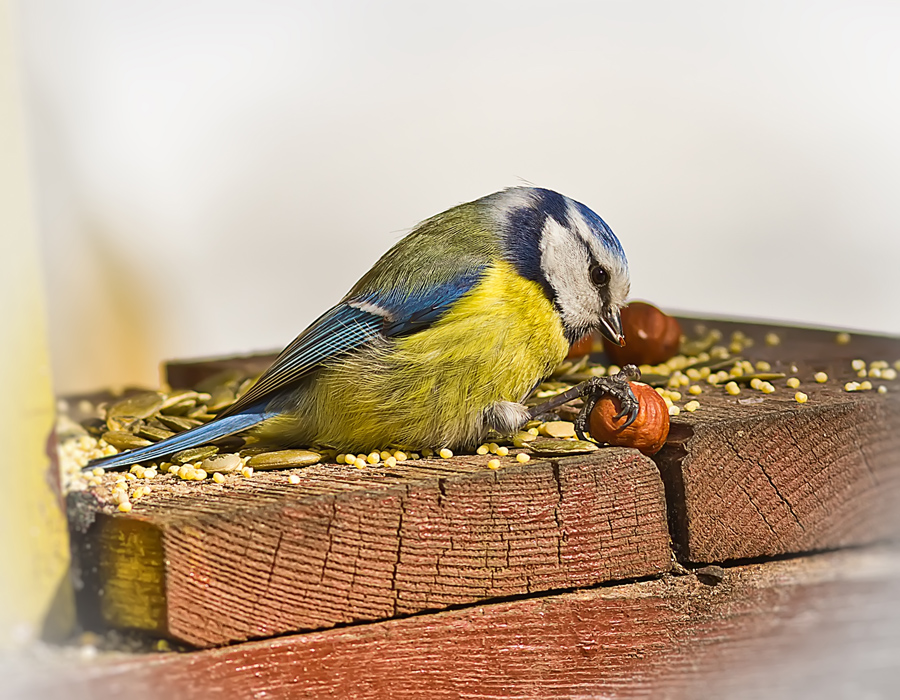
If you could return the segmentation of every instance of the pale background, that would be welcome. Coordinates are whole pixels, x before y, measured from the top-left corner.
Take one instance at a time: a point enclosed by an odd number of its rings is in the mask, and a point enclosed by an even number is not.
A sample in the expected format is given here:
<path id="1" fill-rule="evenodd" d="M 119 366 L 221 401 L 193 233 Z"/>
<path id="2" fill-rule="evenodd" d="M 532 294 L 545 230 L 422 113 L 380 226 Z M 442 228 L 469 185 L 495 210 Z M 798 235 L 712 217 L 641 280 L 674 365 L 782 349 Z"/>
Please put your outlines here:
<path id="1" fill-rule="evenodd" d="M 631 261 L 634 295 L 670 309 L 762 317 L 900 333 L 900 209 L 897 194 L 900 189 L 900 3 L 827 1 L 709 2 L 342 2 L 20 0 L 18 10 L 49 311 L 54 378 L 59 393 L 130 383 L 156 384 L 159 359 L 279 348 L 340 297 L 372 262 L 417 221 L 460 202 L 524 181 L 560 190 L 594 208 L 616 230 Z"/>

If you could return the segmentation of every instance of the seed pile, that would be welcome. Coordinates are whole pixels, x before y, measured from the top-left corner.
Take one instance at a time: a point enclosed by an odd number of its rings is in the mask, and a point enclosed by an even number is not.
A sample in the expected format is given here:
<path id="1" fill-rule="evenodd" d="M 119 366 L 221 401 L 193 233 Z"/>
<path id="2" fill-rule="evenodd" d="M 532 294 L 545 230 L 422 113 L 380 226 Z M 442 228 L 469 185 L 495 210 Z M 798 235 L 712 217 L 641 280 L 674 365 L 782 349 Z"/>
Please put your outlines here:
<path id="1" fill-rule="evenodd" d="M 236 480 L 251 478 L 258 471 L 298 468 L 324 461 L 364 469 L 381 465 L 390 469 L 405 461 L 434 458 L 449 459 L 455 455 L 445 446 L 421 447 L 416 451 L 391 446 L 366 454 L 338 453 L 324 446 L 290 450 L 269 449 L 248 436 L 232 436 L 172 455 L 167 460 L 135 465 L 126 473 L 106 474 L 99 468 L 85 474 L 81 470 L 90 460 L 151 444 L 208 422 L 247 391 L 256 379 L 231 370 L 202 381 L 194 388 L 162 392 L 144 391 L 105 401 L 60 401 L 57 433 L 64 491 L 104 486 L 110 491 L 110 502 L 123 513 L 153 492 L 152 481 L 161 479 L 204 482 L 221 486 Z M 815 385 L 834 385 L 845 392 L 887 392 L 900 373 L 900 361 L 854 359 L 848 368 L 831 368 L 840 376 L 854 379 L 837 383 L 823 369 L 801 371 L 789 362 L 751 362 L 743 357 L 755 341 L 738 330 L 726 338 L 719 330 L 697 326 L 693 338 L 682 337 L 680 353 L 660 364 L 641 365 L 642 381 L 653 386 L 665 402 L 670 416 L 703 411 L 706 398 L 719 395 L 740 404 L 758 403 L 769 397 L 803 404 L 816 399 L 809 392 Z M 554 456 L 585 453 L 598 449 L 597 444 L 576 439 L 573 420 L 582 406 L 581 400 L 574 400 L 543 421 L 532 421 L 513 437 L 496 435 L 473 452 L 486 457 L 489 469 L 527 462 L 532 456 Z M 612 376 L 621 370 L 619 366 L 599 364 L 587 355 L 563 361 L 551 378 L 539 385 L 525 403 L 532 407 L 592 377 Z M 781 345 L 781 337 L 769 332 L 762 340 L 769 348 Z M 835 343 L 847 346 L 853 339 L 846 333 L 835 335 Z M 285 483 L 300 484 L 302 477 L 295 473 L 285 475 Z"/>

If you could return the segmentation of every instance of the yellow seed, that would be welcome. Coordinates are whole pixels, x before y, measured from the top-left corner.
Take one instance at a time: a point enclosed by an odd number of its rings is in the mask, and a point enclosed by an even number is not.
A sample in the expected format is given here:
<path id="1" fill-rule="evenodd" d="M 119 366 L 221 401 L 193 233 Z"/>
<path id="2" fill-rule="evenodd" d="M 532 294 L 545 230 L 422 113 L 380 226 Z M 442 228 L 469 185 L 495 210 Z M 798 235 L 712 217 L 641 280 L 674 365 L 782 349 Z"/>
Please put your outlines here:
<path id="1" fill-rule="evenodd" d="M 771 366 L 769 362 L 763 361 L 758 361 L 756 364 L 756 370 L 762 372 L 771 372 Z"/>
<path id="2" fill-rule="evenodd" d="M 775 333 L 768 333 L 765 337 L 765 343 L 770 346 L 776 346 L 780 344 L 781 340 L 779 336 Z"/>
<path id="3" fill-rule="evenodd" d="M 138 464 L 134 464 L 130 467 L 129 472 L 135 475 L 137 471 L 138 471 L 143 469 L 142 465 Z"/>
<path id="4" fill-rule="evenodd" d="M 763 383 L 761 379 L 757 378 L 753 378 L 750 383 L 751 388 L 752 388 L 759 391 Z"/>
<path id="5" fill-rule="evenodd" d="M 736 395 L 740 394 L 740 389 L 738 385 L 734 381 L 730 381 L 725 385 L 725 389 L 728 394 L 732 395 Z"/>
<path id="6" fill-rule="evenodd" d="M 495 454 L 498 448 L 499 447 L 497 443 L 488 443 L 489 452 Z"/>
<path id="7" fill-rule="evenodd" d="M 153 467 L 144 471 L 143 478 L 146 479 L 151 479 L 157 476 L 158 472 Z"/>
<path id="8" fill-rule="evenodd" d="M 391 468 L 396 466 L 398 460 L 392 455 L 391 455 L 384 460 L 384 464 L 387 466 Z"/>
<path id="9" fill-rule="evenodd" d="M 697 369 L 693 368 L 688 368 L 686 371 L 686 376 L 691 380 L 696 381 L 701 379 L 701 373 Z"/>
<path id="10" fill-rule="evenodd" d="M 295 485 L 300 484 L 301 480 L 299 476 L 295 474 L 291 474 L 288 479 L 289 483 Z"/>
<path id="11" fill-rule="evenodd" d="M 835 339 L 836 343 L 840 345 L 844 345 L 848 344 L 851 340 L 851 335 L 845 332 L 841 332 L 835 335 Z"/>
<path id="12" fill-rule="evenodd" d="M 173 465 L 168 469 L 168 474 L 178 477 L 180 474 L 181 467 L 177 465 Z"/>
<path id="13" fill-rule="evenodd" d="M 670 408 L 674 405 L 671 399 L 668 396 L 664 396 L 662 397 L 664 401 L 666 406 Z"/>
<path id="14" fill-rule="evenodd" d="M 881 379 L 892 380 L 896 379 L 897 375 L 897 371 L 892 368 L 886 368 L 881 370 Z"/>
<path id="15" fill-rule="evenodd" d="M 762 393 L 769 394 L 775 392 L 775 387 L 769 382 L 762 382 L 760 389 Z"/>
<path id="16" fill-rule="evenodd" d="M 387 450 L 384 450 L 380 452 L 380 456 L 382 460 L 385 460 L 392 456 L 391 452 Z"/>
<path id="17" fill-rule="evenodd" d="M 453 452 L 448 448 L 440 448 L 438 455 L 443 459 L 449 459 L 453 456 Z"/>
<path id="18" fill-rule="evenodd" d="M 786 385 L 790 388 L 798 388 L 800 385 L 800 380 L 796 377 L 791 377 L 786 380 Z"/>
<path id="19" fill-rule="evenodd" d="M 374 465 L 380 462 L 381 458 L 380 453 L 376 452 L 372 452 L 366 456 L 366 462 L 371 465 Z"/>
<path id="20" fill-rule="evenodd" d="M 336 456 L 336 463 L 341 464 L 345 464 L 346 462 L 346 454 L 342 453 Z"/>
<path id="21" fill-rule="evenodd" d="M 700 401 L 692 400 L 685 404 L 684 409 L 689 412 L 693 412 L 700 408 Z"/>
<path id="22" fill-rule="evenodd" d="M 527 432 L 533 435 L 538 436 L 539 434 L 539 429 L 535 427 L 527 429 Z"/>
<path id="23" fill-rule="evenodd" d="M 670 391 L 668 395 L 669 395 L 669 398 L 673 401 L 680 401 L 682 397 L 681 393 L 676 391 Z"/>
<path id="24" fill-rule="evenodd" d="M 95 467 L 92 471 L 91 473 L 95 476 L 101 476 L 105 474 L 105 470 L 101 467 Z"/>
<path id="25" fill-rule="evenodd" d="M 874 368 L 870 367 L 868 370 L 868 376 L 874 378 L 882 378 L 882 371 L 878 368 Z"/>
<path id="26" fill-rule="evenodd" d="M 218 472 L 215 472 L 212 477 L 214 482 L 218 484 L 222 484 L 226 481 L 225 477 L 222 473 Z"/>
<path id="27" fill-rule="evenodd" d="M 489 453 L 490 449 L 488 445 L 484 444 L 481 444 L 476 450 L 476 454 L 481 455 L 485 455 Z"/>
<path id="28" fill-rule="evenodd" d="M 795 393 L 794 398 L 797 403 L 805 403 L 808 399 L 808 395 L 803 392 L 799 391 Z"/>
<path id="29" fill-rule="evenodd" d="M 844 391 L 850 392 L 858 390 L 860 387 L 860 383 L 851 381 L 844 384 Z"/>
<path id="30" fill-rule="evenodd" d="M 862 378 L 867 376 L 867 370 L 865 369 L 861 369 L 857 371 L 857 376 Z"/>
<path id="31" fill-rule="evenodd" d="M 751 362 L 744 360 L 740 364 L 743 369 L 745 374 L 752 374 L 755 372 L 755 368 Z"/>
<path id="32" fill-rule="evenodd" d="M 698 395 L 702 394 L 702 387 L 698 385 L 693 385 L 689 387 L 688 392 L 692 395 Z"/>
<path id="33" fill-rule="evenodd" d="M 876 360 L 869 363 L 869 369 L 885 369 L 889 367 L 889 363 L 883 360 Z"/>
<path id="34" fill-rule="evenodd" d="M 859 388 L 861 390 L 870 390 L 874 387 L 873 386 L 870 381 L 867 380 L 860 383 Z"/>
<path id="35" fill-rule="evenodd" d="M 709 377 L 711 373 L 711 371 L 710 367 L 702 367 L 700 370 L 700 378 L 703 379 Z"/>
<path id="36" fill-rule="evenodd" d="M 508 447 L 504 446 L 498 446 L 495 452 L 498 456 L 506 456 L 510 453 Z"/>
<path id="37" fill-rule="evenodd" d="M 518 462 L 523 463 L 527 462 L 530 460 L 530 456 L 526 453 L 522 452 L 517 454 L 516 459 Z"/>
<path id="38" fill-rule="evenodd" d="M 393 455 L 396 460 L 396 461 L 400 462 L 404 461 L 408 458 L 407 454 L 402 451 L 397 450 Z"/>
<path id="39" fill-rule="evenodd" d="M 743 367 L 736 365 L 731 368 L 729 372 L 730 376 L 734 377 L 743 376 L 744 371 Z"/>
<path id="40" fill-rule="evenodd" d="M 421 456 L 417 453 L 414 452 L 410 454 L 409 458 L 412 460 L 418 460 L 420 457 Z"/>
<path id="41" fill-rule="evenodd" d="M 828 375 L 824 372 L 817 372 L 814 376 L 815 381 L 818 383 L 825 383 L 828 379 Z"/>
<path id="42" fill-rule="evenodd" d="M 886 394 L 888 390 L 886 386 L 882 385 L 880 385 L 876 391 L 880 394 Z"/>
<path id="43" fill-rule="evenodd" d="M 195 479 L 198 480 L 204 480 L 207 478 L 208 474 L 205 470 L 199 468 L 195 470 Z"/>
<path id="44" fill-rule="evenodd" d="M 491 469 L 495 470 L 500 468 L 500 460 L 496 459 L 492 459 L 488 461 L 487 466 L 490 470 Z"/>
<path id="45" fill-rule="evenodd" d="M 354 459 L 353 465 L 358 469 L 365 469 L 368 464 L 366 460 L 358 457 Z"/>
<path id="46" fill-rule="evenodd" d="M 244 478 L 251 478 L 254 472 L 253 468 L 248 466 L 244 466 L 241 470 L 241 473 Z"/>
<path id="47" fill-rule="evenodd" d="M 673 405 L 668 408 L 668 412 L 670 416 L 676 416 L 680 414 L 680 410 L 678 406 Z"/>
<path id="48" fill-rule="evenodd" d="M 866 368 L 866 362 L 861 359 L 854 359 L 851 363 L 852 368 L 857 371 L 861 370 Z"/>
<path id="49" fill-rule="evenodd" d="M 118 511 L 126 513 L 132 511 L 132 504 L 128 501 L 124 501 L 118 505 Z"/>

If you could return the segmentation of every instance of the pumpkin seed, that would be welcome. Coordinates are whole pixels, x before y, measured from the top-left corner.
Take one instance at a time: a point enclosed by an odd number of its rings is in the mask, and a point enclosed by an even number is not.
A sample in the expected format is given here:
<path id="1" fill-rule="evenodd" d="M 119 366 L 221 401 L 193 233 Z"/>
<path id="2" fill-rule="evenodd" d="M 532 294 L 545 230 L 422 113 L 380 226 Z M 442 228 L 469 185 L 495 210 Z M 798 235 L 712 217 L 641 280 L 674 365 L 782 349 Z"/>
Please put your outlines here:
<path id="1" fill-rule="evenodd" d="M 108 431 L 101 436 L 106 442 L 120 450 L 136 449 L 142 447 L 148 446 L 154 444 L 150 441 L 139 437 L 128 431 Z"/>
<path id="2" fill-rule="evenodd" d="M 173 416 L 161 414 L 156 418 L 165 426 L 176 432 L 182 432 L 201 425 L 203 424 L 202 422 L 194 419 L 180 416 Z"/>
<path id="3" fill-rule="evenodd" d="M 320 454 L 315 452 L 304 450 L 281 450 L 279 451 L 269 452 L 253 456 L 247 464 L 256 470 L 265 470 L 282 468 L 307 466 L 319 462 L 321 458 Z"/>
<path id="4" fill-rule="evenodd" d="M 567 440 L 548 438 L 540 438 L 528 443 L 527 447 L 531 450 L 538 456 L 562 456 L 587 453 L 595 451 L 599 449 L 598 445 L 592 442 L 577 440 Z"/>
<path id="5" fill-rule="evenodd" d="M 138 430 L 136 434 L 141 437 L 154 442 L 158 442 L 176 434 L 169 430 L 157 428 L 144 424 Z"/>
<path id="6" fill-rule="evenodd" d="M 539 432 L 546 437 L 558 438 L 575 437 L 575 430 L 574 423 L 567 421 L 551 421 L 543 424 L 539 427 Z"/>
<path id="7" fill-rule="evenodd" d="M 239 370 L 235 369 L 227 369 L 210 376 L 197 383 L 194 388 L 199 392 L 212 394 L 216 389 L 227 386 L 233 390 L 244 378 L 245 374 Z"/>
<path id="8" fill-rule="evenodd" d="M 234 403 L 236 399 L 234 390 L 228 386 L 220 386 L 211 391 L 211 396 L 208 402 L 207 410 L 210 412 L 217 412 Z"/>
<path id="9" fill-rule="evenodd" d="M 119 419 L 124 421 L 128 417 L 135 419 L 142 419 L 147 418 L 156 413 L 163 401 L 163 397 L 159 394 L 155 392 L 144 392 L 146 393 L 137 394 L 117 402 L 109 407 L 107 411 L 107 419 Z"/>
<path id="10" fill-rule="evenodd" d="M 158 410 L 161 412 L 167 412 L 173 406 L 192 400 L 194 401 L 194 405 L 199 402 L 201 403 L 206 399 L 199 393 L 193 390 L 185 389 L 178 389 L 168 394 L 163 400 Z"/>
<path id="11" fill-rule="evenodd" d="M 176 453 L 170 457 L 170 461 L 176 464 L 183 464 L 197 462 L 212 456 L 218 453 L 219 448 L 211 445 L 207 445 L 183 450 Z"/>
<path id="12" fill-rule="evenodd" d="M 239 471 L 243 466 L 243 461 L 240 455 L 235 453 L 225 453 L 205 458 L 200 467 L 208 473 L 231 473 Z"/>

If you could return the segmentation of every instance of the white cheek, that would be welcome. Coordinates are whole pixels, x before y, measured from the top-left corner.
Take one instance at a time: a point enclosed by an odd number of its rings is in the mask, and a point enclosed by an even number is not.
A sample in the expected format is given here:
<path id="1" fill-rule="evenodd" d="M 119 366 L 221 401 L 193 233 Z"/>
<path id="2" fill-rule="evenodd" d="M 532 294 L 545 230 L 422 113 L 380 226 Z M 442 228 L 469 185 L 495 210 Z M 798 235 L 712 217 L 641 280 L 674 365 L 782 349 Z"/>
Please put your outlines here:
<path id="1" fill-rule="evenodd" d="M 601 311 L 601 301 L 596 289 L 588 279 L 589 258 L 581 245 L 572 239 L 571 233 L 549 217 L 542 232 L 541 255 L 542 271 L 554 290 L 565 321 L 571 326 L 593 326 L 598 322 Z"/>

